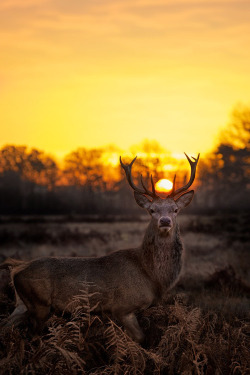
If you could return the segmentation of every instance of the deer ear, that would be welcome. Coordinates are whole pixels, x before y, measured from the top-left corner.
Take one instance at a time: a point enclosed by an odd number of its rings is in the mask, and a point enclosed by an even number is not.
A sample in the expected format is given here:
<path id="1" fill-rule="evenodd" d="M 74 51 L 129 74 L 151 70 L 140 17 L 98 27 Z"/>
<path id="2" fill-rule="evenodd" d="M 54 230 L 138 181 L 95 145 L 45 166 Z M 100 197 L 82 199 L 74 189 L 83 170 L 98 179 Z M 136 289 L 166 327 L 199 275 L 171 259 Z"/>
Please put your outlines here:
<path id="1" fill-rule="evenodd" d="M 140 207 L 147 209 L 150 207 L 151 203 L 151 201 L 144 195 L 140 194 L 136 192 L 134 192 L 134 196 L 137 203 Z"/>
<path id="2" fill-rule="evenodd" d="M 175 202 L 180 209 L 181 209 L 187 206 L 188 205 L 189 205 L 193 198 L 194 194 L 194 190 L 192 190 L 180 196 Z"/>

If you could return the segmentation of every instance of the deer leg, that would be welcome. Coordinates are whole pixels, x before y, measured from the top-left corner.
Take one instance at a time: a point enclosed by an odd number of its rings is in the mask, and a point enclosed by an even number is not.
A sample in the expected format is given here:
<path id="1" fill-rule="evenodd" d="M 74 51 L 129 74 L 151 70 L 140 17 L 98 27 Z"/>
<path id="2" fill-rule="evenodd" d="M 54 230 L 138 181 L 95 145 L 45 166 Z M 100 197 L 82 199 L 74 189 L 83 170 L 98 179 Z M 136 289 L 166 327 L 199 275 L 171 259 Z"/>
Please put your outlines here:
<path id="1" fill-rule="evenodd" d="M 9 318 L 9 322 L 12 326 L 12 324 L 17 325 L 24 320 L 22 319 L 25 318 L 27 315 L 27 310 L 26 306 L 22 303 L 23 304 L 18 305 L 12 313 Z"/>
<path id="2" fill-rule="evenodd" d="M 50 306 L 48 306 L 40 304 L 35 304 L 37 305 L 33 305 L 32 308 L 29 309 L 32 327 L 33 331 L 38 334 L 41 334 L 44 326 L 45 321 L 47 320 L 50 312 Z"/>
<path id="3" fill-rule="evenodd" d="M 50 312 L 50 304 L 47 288 L 42 288 L 40 279 L 28 279 L 23 276 L 21 271 L 14 276 L 14 283 L 17 293 L 19 297 L 27 307 L 31 329 L 32 332 L 34 333 L 41 334 L 44 324 L 48 317 Z"/>
<path id="4" fill-rule="evenodd" d="M 15 309 L 8 318 L 7 318 L 1 323 L 1 327 L 8 327 L 13 325 L 16 327 L 21 323 L 23 322 L 26 317 L 27 319 L 27 310 L 26 306 L 22 303 L 21 303 L 17 305 Z"/>
<path id="5" fill-rule="evenodd" d="M 136 317 L 134 313 L 130 313 L 119 317 L 120 322 L 121 321 L 129 336 L 139 343 L 143 342 L 143 341 L 145 337 L 143 332 L 139 325 L 139 324 Z"/>
<path id="6" fill-rule="evenodd" d="M 45 304 L 40 301 L 33 301 L 29 299 L 27 299 L 23 294 L 22 296 L 23 306 L 27 309 L 27 313 L 31 327 L 31 331 L 34 333 L 40 334 L 42 331 L 44 324 L 48 317 L 50 312 L 50 305 Z"/>

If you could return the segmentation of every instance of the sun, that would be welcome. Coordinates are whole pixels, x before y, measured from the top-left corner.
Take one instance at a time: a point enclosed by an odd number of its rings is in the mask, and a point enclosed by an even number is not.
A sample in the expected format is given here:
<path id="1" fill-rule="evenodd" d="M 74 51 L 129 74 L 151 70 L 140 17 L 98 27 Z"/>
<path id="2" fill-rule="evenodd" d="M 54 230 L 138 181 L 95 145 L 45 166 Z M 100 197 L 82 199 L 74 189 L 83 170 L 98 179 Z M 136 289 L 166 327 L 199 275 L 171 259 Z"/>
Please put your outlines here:
<path id="1" fill-rule="evenodd" d="M 156 183 L 155 187 L 158 192 L 162 192 L 163 193 L 168 192 L 172 189 L 173 185 L 173 184 L 170 180 L 166 179 L 162 179 L 160 180 Z"/>

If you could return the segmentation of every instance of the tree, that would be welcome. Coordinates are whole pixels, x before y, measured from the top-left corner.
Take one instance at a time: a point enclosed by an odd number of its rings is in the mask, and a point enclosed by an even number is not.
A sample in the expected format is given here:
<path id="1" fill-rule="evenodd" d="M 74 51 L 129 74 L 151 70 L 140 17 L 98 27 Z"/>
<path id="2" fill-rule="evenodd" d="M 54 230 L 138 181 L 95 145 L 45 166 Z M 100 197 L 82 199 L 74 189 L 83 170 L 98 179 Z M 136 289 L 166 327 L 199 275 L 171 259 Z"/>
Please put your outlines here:
<path id="1" fill-rule="evenodd" d="M 72 152 L 65 157 L 64 162 L 65 164 L 64 173 L 69 184 L 73 185 L 82 186 L 87 186 L 91 191 L 103 185 L 103 181 L 102 177 L 103 173 L 103 165 L 101 160 L 102 154 L 102 149 L 93 149 L 89 150 L 84 148 L 78 148 L 77 150 Z"/>
<path id="2" fill-rule="evenodd" d="M 58 177 L 59 170 L 57 165 L 55 161 L 50 157 L 44 154 L 44 152 L 33 148 L 29 151 L 26 146 L 21 146 L 7 145 L 0 150 L 0 174 L 9 171 L 18 173 L 22 179 L 26 180 L 35 184 L 43 185 L 49 188 L 54 187 Z"/>
<path id="3" fill-rule="evenodd" d="M 206 199 L 206 204 L 209 204 L 215 208 L 231 210 L 248 209 L 250 205 L 249 192 L 250 162 L 250 108 L 243 106 L 239 106 L 232 112 L 231 121 L 226 128 L 221 131 L 219 138 L 220 142 L 217 146 L 212 154 L 207 159 L 205 163 L 201 164 L 200 173 L 200 177 L 202 184 L 202 191 Z"/>
<path id="4" fill-rule="evenodd" d="M 25 146 L 21 146 L 7 145 L 0 150 L 0 172 L 2 173 L 8 171 L 13 171 L 19 173 L 20 175 L 24 175 L 25 168 L 27 160 L 27 147 Z"/>
<path id="5" fill-rule="evenodd" d="M 130 148 L 132 154 L 136 155 L 140 158 L 141 156 L 141 163 L 139 159 L 138 162 L 134 167 L 134 175 L 140 179 L 141 172 L 150 186 L 150 175 L 152 174 L 155 181 L 163 177 L 164 173 L 163 168 L 164 164 L 164 160 L 171 164 L 172 160 L 170 153 L 163 148 L 156 140 L 152 140 L 144 139 L 140 144 L 134 145 Z"/>
<path id="6" fill-rule="evenodd" d="M 41 185 L 47 186 L 50 190 L 53 189 L 56 184 L 59 174 L 59 169 L 55 161 L 50 157 L 44 154 L 44 152 L 36 150 L 37 149 L 32 149 L 27 156 L 26 170 L 25 173 L 27 179 Z"/>
<path id="7" fill-rule="evenodd" d="M 231 112 L 231 119 L 227 127 L 222 130 L 220 136 L 220 143 L 231 146 L 235 149 L 241 149 L 248 148 L 249 150 L 250 144 L 250 107 L 242 104 L 240 104 Z"/>

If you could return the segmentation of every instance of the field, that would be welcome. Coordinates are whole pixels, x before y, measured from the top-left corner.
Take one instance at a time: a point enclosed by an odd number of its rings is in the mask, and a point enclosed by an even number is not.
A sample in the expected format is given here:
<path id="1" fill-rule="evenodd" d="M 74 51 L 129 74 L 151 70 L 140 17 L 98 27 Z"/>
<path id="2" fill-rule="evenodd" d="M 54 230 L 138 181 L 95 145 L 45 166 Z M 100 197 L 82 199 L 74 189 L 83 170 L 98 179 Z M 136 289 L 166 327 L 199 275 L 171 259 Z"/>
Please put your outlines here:
<path id="1" fill-rule="evenodd" d="M 91 312 L 91 308 L 88 303 L 88 295 L 81 296 L 82 307 L 77 309 L 72 316 L 51 316 L 42 336 L 31 337 L 27 321 L 15 328 L 11 327 L 2 328 L 0 334 L 0 374 L 187 374 L 250 374 L 249 358 L 250 338 L 249 314 L 250 300 L 250 251 L 249 214 L 208 216 L 182 215 L 179 219 L 183 241 L 185 245 L 185 261 L 181 277 L 177 285 L 166 296 L 161 305 L 154 306 L 139 314 L 138 318 L 146 336 L 145 342 L 141 345 L 134 343 L 126 334 L 117 322 L 112 320 L 108 315 L 98 316 Z M 0 260 L 10 257 L 27 260 L 42 256 L 100 256 L 116 250 L 140 245 L 149 219 L 143 216 L 136 221 L 125 221 L 120 218 L 110 218 L 109 222 L 102 222 L 100 218 L 88 218 L 88 222 L 55 217 L 51 218 L 0 218 Z M 0 276 L 0 314 L 3 321 L 10 314 L 14 307 L 14 294 L 10 285 L 9 272 L 2 269 Z"/>

